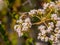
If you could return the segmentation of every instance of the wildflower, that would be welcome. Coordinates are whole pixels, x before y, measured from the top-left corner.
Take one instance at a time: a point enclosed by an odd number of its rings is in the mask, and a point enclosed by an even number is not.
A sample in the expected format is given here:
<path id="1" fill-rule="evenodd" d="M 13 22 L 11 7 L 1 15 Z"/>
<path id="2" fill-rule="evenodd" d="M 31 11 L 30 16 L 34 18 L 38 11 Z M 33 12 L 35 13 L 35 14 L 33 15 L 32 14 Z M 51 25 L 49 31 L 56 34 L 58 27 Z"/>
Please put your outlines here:
<path id="1" fill-rule="evenodd" d="M 37 13 L 45 14 L 45 10 L 43 9 L 39 9 L 38 8 Z"/>
<path id="2" fill-rule="evenodd" d="M 26 18 L 25 21 L 26 24 L 27 22 L 30 28 L 32 26 L 30 18 Z"/>
<path id="3" fill-rule="evenodd" d="M 22 24 L 23 28 L 22 26 L 22 31 L 27 31 L 29 27 L 28 28 L 28 23 L 24 23 Z"/>
<path id="4" fill-rule="evenodd" d="M 40 30 L 46 29 L 45 28 L 45 26 L 43 25 L 41 25 L 37 28 Z"/>
<path id="5" fill-rule="evenodd" d="M 24 20 L 21 19 L 17 20 L 17 23 L 23 23 L 23 21 Z"/>
<path id="6" fill-rule="evenodd" d="M 48 7 L 49 3 L 44 3 L 43 8 L 46 9 Z"/>
<path id="7" fill-rule="evenodd" d="M 50 2 L 49 9 L 51 7 L 55 7 L 55 3 L 54 2 Z"/>
<path id="8" fill-rule="evenodd" d="M 41 33 L 38 33 L 39 36 L 41 36 Z"/>
<path id="9" fill-rule="evenodd" d="M 23 35 L 21 31 L 21 29 L 20 25 L 16 25 L 15 24 L 14 29 L 18 34 L 19 37 Z"/>
<path id="10" fill-rule="evenodd" d="M 22 32 L 18 32 L 18 36 L 20 37 L 24 34 Z"/>
<path id="11" fill-rule="evenodd" d="M 56 27 L 60 27 L 60 21 L 57 21 Z"/>
<path id="12" fill-rule="evenodd" d="M 36 14 L 37 10 L 33 9 L 35 10 L 30 10 L 32 11 L 28 12 L 30 16 L 31 15 Z"/>
<path id="13" fill-rule="evenodd" d="M 53 22 L 48 23 L 49 25 L 49 26 L 53 28 L 54 26 Z"/>
<path id="14" fill-rule="evenodd" d="M 52 19 L 57 20 L 57 14 L 52 14 L 51 17 Z"/>
<path id="15" fill-rule="evenodd" d="M 49 26 L 46 31 L 49 32 L 51 32 L 53 30 L 51 26 Z"/>
<path id="16" fill-rule="evenodd" d="M 54 36 L 52 34 L 49 39 L 53 41 L 54 40 Z"/>
<path id="17" fill-rule="evenodd" d="M 45 37 L 45 42 L 46 42 L 50 39 L 48 37 Z"/>
<path id="18" fill-rule="evenodd" d="M 60 36 L 60 34 L 58 33 L 53 35 L 57 37 L 55 38 L 59 38 Z"/>
<path id="19" fill-rule="evenodd" d="M 59 17 L 56 19 L 60 21 L 60 17 Z"/>
<path id="20" fill-rule="evenodd" d="M 55 32 L 57 33 L 59 30 L 59 28 L 57 26 L 54 31 Z"/>
<path id="21" fill-rule="evenodd" d="M 42 36 L 40 37 L 41 41 L 44 41 L 44 36 Z"/>
<path id="22" fill-rule="evenodd" d="M 46 30 L 41 30 L 42 35 L 44 35 L 46 32 Z"/>

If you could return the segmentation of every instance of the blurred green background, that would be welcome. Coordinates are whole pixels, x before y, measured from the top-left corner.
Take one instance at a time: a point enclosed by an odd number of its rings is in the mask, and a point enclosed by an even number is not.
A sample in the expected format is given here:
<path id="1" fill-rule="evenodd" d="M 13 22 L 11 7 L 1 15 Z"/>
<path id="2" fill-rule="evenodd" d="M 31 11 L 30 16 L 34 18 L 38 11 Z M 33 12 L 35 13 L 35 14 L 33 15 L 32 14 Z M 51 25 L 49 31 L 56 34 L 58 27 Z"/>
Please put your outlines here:
<path id="1" fill-rule="evenodd" d="M 0 45 L 35 45 L 35 41 L 36 41 L 35 37 L 31 38 L 33 37 L 28 37 L 28 35 L 26 34 L 24 35 L 20 38 L 18 37 L 16 32 L 14 30 L 14 26 L 16 22 L 17 18 L 18 19 L 20 15 L 20 13 L 28 12 L 33 9 L 37 9 L 42 8 L 42 7 L 45 2 L 56 1 L 54 0 L 1 0 L 0 3 Z M 35 26 L 34 28 L 36 28 Z M 37 33 L 36 31 L 35 33 Z M 33 32 L 33 31 L 32 30 L 32 32 Z"/>

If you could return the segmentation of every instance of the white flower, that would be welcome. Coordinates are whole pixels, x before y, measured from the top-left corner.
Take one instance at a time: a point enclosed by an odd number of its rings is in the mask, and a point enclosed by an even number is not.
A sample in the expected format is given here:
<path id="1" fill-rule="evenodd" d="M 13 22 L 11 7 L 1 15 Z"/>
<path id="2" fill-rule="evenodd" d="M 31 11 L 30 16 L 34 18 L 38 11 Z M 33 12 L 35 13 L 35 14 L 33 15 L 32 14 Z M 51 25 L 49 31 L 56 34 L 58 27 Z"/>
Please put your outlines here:
<path id="1" fill-rule="evenodd" d="M 23 23 L 23 21 L 24 20 L 21 19 L 17 20 L 17 23 Z"/>
<path id="2" fill-rule="evenodd" d="M 56 19 L 60 21 L 60 17 L 59 17 Z"/>
<path id="3" fill-rule="evenodd" d="M 45 35 L 46 31 L 47 30 L 41 30 L 41 34 L 44 35 Z"/>
<path id="4" fill-rule="evenodd" d="M 58 34 L 54 34 L 58 39 L 60 36 L 60 34 L 56 33 Z"/>
<path id="5" fill-rule="evenodd" d="M 58 42 L 58 38 L 56 37 L 55 36 L 54 43 L 57 43 Z"/>
<path id="6" fill-rule="evenodd" d="M 56 27 L 60 27 L 60 21 L 57 21 Z"/>
<path id="7" fill-rule="evenodd" d="M 46 31 L 49 32 L 51 32 L 53 30 L 51 26 L 49 26 Z"/>
<path id="8" fill-rule="evenodd" d="M 20 31 L 18 32 L 17 32 L 19 37 L 20 37 L 24 34 Z"/>
<path id="9" fill-rule="evenodd" d="M 24 23 L 22 24 L 23 28 L 22 26 L 22 31 L 27 31 L 28 29 L 28 23 Z"/>
<path id="10" fill-rule="evenodd" d="M 25 23 L 27 23 L 31 22 L 30 18 L 29 17 L 25 19 Z"/>
<path id="11" fill-rule="evenodd" d="M 45 28 L 45 26 L 43 25 L 41 25 L 37 28 L 40 30 L 46 29 Z"/>
<path id="12" fill-rule="evenodd" d="M 23 26 L 22 31 L 27 31 L 28 29 L 28 27 L 27 26 Z"/>
<path id="13" fill-rule="evenodd" d="M 37 10 L 33 9 L 35 10 L 30 10 L 32 11 L 28 12 L 30 16 L 31 15 L 36 14 Z"/>
<path id="14" fill-rule="evenodd" d="M 38 33 L 39 37 L 41 34 L 42 33 Z"/>
<path id="15" fill-rule="evenodd" d="M 40 39 L 40 36 L 38 36 L 37 39 Z"/>
<path id="16" fill-rule="evenodd" d="M 60 30 L 58 30 L 59 35 L 60 34 Z"/>
<path id="17" fill-rule="evenodd" d="M 42 36 L 40 37 L 41 41 L 44 41 L 44 37 Z"/>
<path id="18" fill-rule="evenodd" d="M 14 29 L 18 34 L 19 37 L 23 35 L 22 31 L 21 33 L 21 29 L 20 25 L 16 25 L 15 24 Z"/>
<path id="19" fill-rule="evenodd" d="M 40 39 L 41 35 L 41 33 L 38 33 L 38 35 L 37 39 Z"/>
<path id="20" fill-rule="evenodd" d="M 39 9 L 38 8 L 37 13 L 45 14 L 45 10 L 43 9 Z"/>
<path id="21" fill-rule="evenodd" d="M 57 14 L 52 14 L 51 17 L 52 19 L 57 20 Z"/>
<path id="22" fill-rule="evenodd" d="M 29 24 L 27 23 L 22 23 L 22 26 L 27 26 Z"/>
<path id="23" fill-rule="evenodd" d="M 14 28 L 15 31 L 21 30 L 21 29 L 20 25 L 15 25 Z"/>
<path id="24" fill-rule="evenodd" d="M 47 23 L 50 25 L 48 26 L 54 27 L 54 26 L 53 22 Z"/>
<path id="25" fill-rule="evenodd" d="M 59 30 L 59 28 L 57 26 L 54 31 L 55 32 L 57 33 Z"/>
<path id="26" fill-rule="evenodd" d="M 54 40 L 54 36 L 52 34 L 49 39 L 49 40 L 53 41 Z"/>
<path id="27" fill-rule="evenodd" d="M 54 6 L 55 8 L 55 3 L 54 2 L 50 2 L 49 8 L 50 7 Z"/>
<path id="28" fill-rule="evenodd" d="M 50 39 L 48 37 L 45 37 L 45 42 L 46 42 Z"/>
<path id="29" fill-rule="evenodd" d="M 28 26 L 31 27 L 32 25 L 30 18 L 29 17 L 25 19 L 25 23 L 28 23 Z"/>
<path id="30" fill-rule="evenodd" d="M 49 3 L 44 3 L 43 8 L 46 9 L 48 7 Z"/>

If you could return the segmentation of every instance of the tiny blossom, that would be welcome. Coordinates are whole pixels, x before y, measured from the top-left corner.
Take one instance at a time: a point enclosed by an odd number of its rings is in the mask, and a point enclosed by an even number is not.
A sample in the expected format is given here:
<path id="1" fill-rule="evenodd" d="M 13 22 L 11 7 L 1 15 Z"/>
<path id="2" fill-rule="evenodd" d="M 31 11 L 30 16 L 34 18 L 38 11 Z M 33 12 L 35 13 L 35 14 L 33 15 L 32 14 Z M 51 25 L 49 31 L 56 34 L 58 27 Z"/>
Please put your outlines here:
<path id="1" fill-rule="evenodd" d="M 41 25 L 37 28 L 40 30 L 46 29 L 45 28 L 45 26 L 43 25 Z"/>
<path id="2" fill-rule="evenodd" d="M 22 36 L 21 28 L 20 25 L 16 25 L 15 24 L 14 29 L 18 34 L 19 37 Z"/>
<path id="3" fill-rule="evenodd" d="M 55 3 L 54 2 L 50 2 L 50 3 L 49 7 L 53 7 L 51 6 L 55 7 Z"/>
<path id="4" fill-rule="evenodd" d="M 36 14 L 37 10 L 33 9 L 35 10 L 31 10 L 29 13 L 28 11 L 29 15 Z"/>
<path id="5" fill-rule="evenodd" d="M 60 21 L 57 21 L 57 22 L 56 26 L 59 27 L 60 27 Z"/>
<path id="6" fill-rule="evenodd" d="M 25 20 L 22 20 L 20 17 L 18 21 L 17 19 L 17 23 L 19 23 L 19 24 L 14 26 L 14 30 L 18 33 L 19 37 L 23 35 L 23 32 L 21 31 L 26 31 L 30 29 L 32 25 L 30 20 L 31 19 L 27 17 Z"/>
<path id="7" fill-rule="evenodd" d="M 56 19 L 60 21 L 60 17 L 59 17 Z"/>
<path id="8" fill-rule="evenodd" d="M 51 17 L 52 19 L 57 20 L 57 14 L 52 14 Z"/>
<path id="9" fill-rule="evenodd" d="M 53 30 L 51 26 L 50 26 L 46 29 L 52 31 Z"/>
<path id="10" fill-rule="evenodd" d="M 59 28 L 57 26 L 54 31 L 54 32 L 58 32 L 59 30 Z"/>
<path id="11" fill-rule="evenodd" d="M 39 36 L 41 36 L 41 33 L 38 33 Z"/>
<path id="12" fill-rule="evenodd" d="M 58 3 L 58 1 L 56 2 L 44 3 L 43 8 L 43 9 L 34 10 L 36 9 L 30 10 L 30 12 L 28 12 L 28 17 L 25 13 L 26 17 L 23 18 L 25 19 L 21 18 L 24 16 L 21 16 L 25 14 L 21 14 L 20 18 L 18 18 L 20 19 L 16 21 L 18 24 L 14 26 L 14 30 L 16 31 L 19 36 L 19 37 L 23 35 L 25 31 L 29 31 L 30 30 L 32 25 L 34 24 L 31 23 L 31 19 L 33 16 L 37 16 L 40 20 L 41 18 L 42 25 L 40 22 L 40 26 L 38 26 L 39 33 L 38 34 L 37 38 L 41 40 L 41 41 L 45 41 L 46 42 L 50 40 L 53 42 L 57 42 L 58 38 L 60 38 L 60 17 L 58 17 L 59 14 L 57 9 L 59 9 L 60 7 L 60 5 L 59 7 L 60 4 L 59 4 L 60 2 Z M 47 10 L 51 10 L 51 7 L 53 12 L 50 13 L 50 15 L 46 16 L 46 8 Z M 49 19 L 48 20 L 44 20 L 45 16 L 47 18 L 45 19 Z M 35 24 L 39 24 L 39 22 L 37 23 L 33 23 Z M 40 19 L 39 16 L 41 15 L 42 15 Z M 46 25 L 43 24 L 46 23 Z M 49 13 L 50 11 L 47 12 Z M 51 17 L 48 17 L 49 16 Z M 31 17 L 31 18 L 30 19 L 30 17 Z M 50 19 L 51 19 L 51 20 L 50 21 Z M 54 22 L 51 22 L 52 21 Z M 32 26 L 32 28 L 33 28 L 33 27 Z"/>
<path id="13" fill-rule="evenodd" d="M 28 23 L 24 23 L 22 24 L 23 28 L 22 26 L 22 31 L 27 31 L 29 27 L 28 28 Z"/>
<path id="14" fill-rule="evenodd" d="M 18 32 L 18 36 L 21 37 L 23 34 L 24 33 Z"/>
<path id="15" fill-rule="evenodd" d="M 53 22 L 47 23 L 50 25 L 48 26 L 54 27 L 54 26 Z"/>
<path id="16" fill-rule="evenodd" d="M 24 20 L 21 19 L 17 20 L 17 23 L 23 23 L 23 21 Z"/>
<path id="17" fill-rule="evenodd" d="M 42 35 L 43 35 L 47 32 L 45 30 L 41 30 Z"/>
<path id="18" fill-rule="evenodd" d="M 30 28 L 32 25 L 30 18 L 26 18 L 25 21 L 26 24 L 27 22 Z"/>
<path id="19" fill-rule="evenodd" d="M 39 9 L 38 8 L 37 13 L 45 14 L 45 10 L 43 9 Z"/>
<path id="20" fill-rule="evenodd" d="M 60 37 L 60 34 L 58 32 L 57 34 L 53 34 L 58 38 Z"/>
<path id="21" fill-rule="evenodd" d="M 20 29 L 20 25 L 16 25 L 15 24 L 14 29 L 16 32 L 18 28 L 20 31 L 19 27 Z"/>
<path id="22" fill-rule="evenodd" d="M 44 3 L 43 8 L 46 9 L 48 7 L 49 3 Z"/>
<path id="23" fill-rule="evenodd" d="M 44 36 L 39 37 L 41 38 L 41 41 L 44 41 Z"/>
<path id="24" fill-rule="evenodd" d="M 53 41 L 54 40 L 54 36 L 52 34 L 49 39 Z"/>
<path id="25" fill-rule="evenodd" d="M 57 43 L 58 42 L 58 38 L 56 37 L 55 36 L 54 43 Z"/>
<path id="26" fill-rule="evenodd" d="M 45 37 L 45 42 L 46 42 L 50 39 L 48 37 Z"/>
<path id="27" fill-rule="evenodd" d="M 40 39 L 40 36 L 38 36 L 37 39 Z"/>
<path id="28" fill-rule="evenodd" d="M 58 32 L 60 35 L 60 30 Z"/>

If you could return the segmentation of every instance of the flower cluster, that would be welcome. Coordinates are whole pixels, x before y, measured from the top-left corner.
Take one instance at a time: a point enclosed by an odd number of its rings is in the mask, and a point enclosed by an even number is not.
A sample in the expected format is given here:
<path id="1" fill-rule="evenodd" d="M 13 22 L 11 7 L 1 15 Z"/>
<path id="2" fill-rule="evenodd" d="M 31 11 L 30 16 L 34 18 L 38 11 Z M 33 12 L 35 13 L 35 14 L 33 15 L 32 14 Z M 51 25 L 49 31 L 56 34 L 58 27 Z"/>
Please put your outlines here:
<path id="1" fill-rule="evenodd" d="M 46 42 L 50 40 L 54 42 L 58 42 L 58 40 L 60 37 L 60 17 L 57 16 L 57 14 L 52 14 L 51 17 L 52 20 L 55 20 L 56 24 L 53 22 L 48 22 L 47 26 L 49 27 L 44 26 L 46 25 L 41 25 L 37 28 L 41 31 L 40 32 L 38 35 L 38 39 L 41 39 L 41 41 L 45 41 Z"/>
<path id="2" fill-rule="evenodd" d="M 60 21 L 59 12 L 57 11 L 60 11 L 60 1 L 54 1 L 56 2 L 44 3 L 43 8 L 44 9 L 40 9 L 36 10 L 34 9 L 27 13 L 29 14 L 25 15 L 28 16 L 26 18 L 22 19 L 22 15 L 23 17 L 22 13 L 20 17 L 18 21 L 17 19 L 17 22 L 18 24 L 14 26 L 14 30 L 18 33 L 19 37 L 22 36 L 24 31 L 28 31 L 31 27 L 31 26 L 36 24 L 37 25 L 41 25 L 39 26 L 38 27 L 38 28 L 40 32 L 38 33 L 38 37 L 36 37 L 42 41 L 45 41 L 46 42 L 50 40 L 54 42 L 58 42 L 59 37 L 60 38 L 59 34 L 60 36 Z M 32 23 L 31 19 L 32 20 L 34 19 L 32 19 L 34 16 L 36 16 L 36 18 L 37 18 L 41 21 L 37 22 Z"/>
<path id="3" fill-rule="evenodd" d="M 19 21 L 18 19 L 16 23 L 19 23 L 14 26 L 14 30 L 17 32 L 19 37 L 23 35 L 23 32 L 27 31 L 31 28 L 31 24 L 32 25 L 29 17 L 25 18 L 25 20 L 22 20 L 20 16 Z"/>

